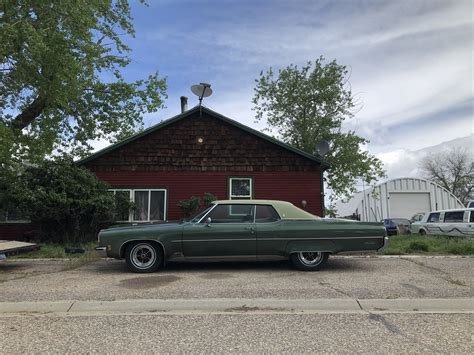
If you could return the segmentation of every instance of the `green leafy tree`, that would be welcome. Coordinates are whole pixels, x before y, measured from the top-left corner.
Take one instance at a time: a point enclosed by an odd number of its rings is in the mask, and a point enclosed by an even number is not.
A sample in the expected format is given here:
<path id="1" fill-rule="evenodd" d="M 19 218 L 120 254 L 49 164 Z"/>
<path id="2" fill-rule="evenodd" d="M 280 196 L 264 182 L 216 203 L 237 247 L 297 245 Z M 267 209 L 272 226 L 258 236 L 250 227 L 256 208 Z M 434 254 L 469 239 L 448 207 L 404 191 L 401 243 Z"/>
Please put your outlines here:
<path id="1" fill-rule="evenodd" d="M 33 223 L 36 229 L 40 240 L 64 243 L 75 243 L 96 240 L 99 229 L 107 225 L 116 219 L 116 200 L 113 194 L 108 191 L 108 185 L 98 180 L 95 175 L 86 169 L 78 166 L 70 159 L 59 159 L 55 161 L 45 161 L 38 165 L 30 165 L 16 172 L 16 178 L 8 180 L 8 186 L 4 186 L 5 181 L 0 179 L 0 191 L 2 189 L 6 210 L 18 212 Z M 122 200 L 120 207 L 124 208 Z"/>
<path id="2" fill-rule="evenodd" d="M 265 120 L 270 127 L 270 131 L 276 132 L 279 138 L 290 145 L 314 155 L 317 142 L 323 139 L 330 142 L 330 152 L 324 158 L 330 163 L 331 167 L 327 172 L 327 183 L 333 194 L 331 199 L 349 195 L 356 190 L 355 185 L 358 180 L 362 179 L 368 183 L 372 183 L 384 175 L 381 161 L 362 149 L 368 140 L 359 136 L 353 131 L 344 132 L 341 128 L 344 121 L 353 117 L 355 105 L 348 82 L 348 73 L 346 67 L 338 64 L 334 60 L 326 64 L 322 57 L 301 67 L 292 65 L 280 70 L 276 75 L 271 67 L 267 72 L 261 72 L 255 86 L 253 101 L 257 121 Z"/>
<path id="3" fill-rule="evenodd" d="M 0 159 L 4 166 L 12 158 L 37 161 L 57 149 L 84 156 L 91 149 L 89 141 L 104 138 L 111 140 L 128 136 L 142 124 L 142 114 L 162 107 L 167 83 L 155 73 L 143 79 L 131 82 L 125 80 L 120 71 L 130 63 L 129 48 L 122 40 L 124 35 L 135 36 L 128 0 L 79 0 L 73 1 L 5 0 L 0 3 Z"/>

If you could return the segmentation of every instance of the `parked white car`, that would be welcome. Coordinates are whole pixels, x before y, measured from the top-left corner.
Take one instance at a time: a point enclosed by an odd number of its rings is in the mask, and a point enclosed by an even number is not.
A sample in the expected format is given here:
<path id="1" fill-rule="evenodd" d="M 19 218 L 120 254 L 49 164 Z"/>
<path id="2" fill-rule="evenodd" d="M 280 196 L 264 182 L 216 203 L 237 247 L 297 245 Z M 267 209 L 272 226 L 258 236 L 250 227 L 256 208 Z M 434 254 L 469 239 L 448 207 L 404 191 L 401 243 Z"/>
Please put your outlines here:
<path id="1" fill-rule="evenodd" d="M 427 234 L 474 237 L 474 208 L 466 208 L 462 209 L 456 209 L 433 211 L 426 214 L 420 222 L 416 222 L 412 224 L 412 232 L 423 235 Z"/>

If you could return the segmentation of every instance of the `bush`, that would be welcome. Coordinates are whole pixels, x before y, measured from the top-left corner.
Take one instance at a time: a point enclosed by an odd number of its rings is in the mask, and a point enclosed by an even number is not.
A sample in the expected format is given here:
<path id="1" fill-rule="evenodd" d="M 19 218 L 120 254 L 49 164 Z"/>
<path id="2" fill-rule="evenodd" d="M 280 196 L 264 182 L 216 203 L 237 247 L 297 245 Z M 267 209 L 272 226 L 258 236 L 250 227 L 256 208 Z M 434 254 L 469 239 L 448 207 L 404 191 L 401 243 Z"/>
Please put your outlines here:
<path id="1" fill-rule="evenodd" d="M 210 206 L 213 201 L 217 200 L 217 197 L 211 193 L 206 192 L 202 198 L 194 196 L 187 200 L 181 200 L 176 204 L 181 210 L 185 218 L 188 218 L 193 215 L 201 208 L 206 208 Z"/>
<path id="2" fill-rule="evenodd" d="M 24 166 L 16 174 L 16 178 L 10 181 L 6 189 L 7 202 L 5 208 L 10 209 L 14 208 L 29 219 L 37 229 L 37 234 L 40 240 L 58 243 L 77 243 L 95 240 L 98 230 L 113 221 L 115 212 L 115 198 L 108 190 L 108 185 L 98 180 L 94 174 L 84 168 L 78 167 L 71 159 L 60 159 L 53 161 L 46 161 L 36 166 Z"/>
<path id="3" fill-rule="evenodd" d="M 193 196 L 190 199 L 186 200 L 180 200 L 177 204 L 177 205 L 181 210 L 185 218 L 187 218 L 194 214 L 198 209 L 201 203 L 201 199 L 199 197 Z"/>

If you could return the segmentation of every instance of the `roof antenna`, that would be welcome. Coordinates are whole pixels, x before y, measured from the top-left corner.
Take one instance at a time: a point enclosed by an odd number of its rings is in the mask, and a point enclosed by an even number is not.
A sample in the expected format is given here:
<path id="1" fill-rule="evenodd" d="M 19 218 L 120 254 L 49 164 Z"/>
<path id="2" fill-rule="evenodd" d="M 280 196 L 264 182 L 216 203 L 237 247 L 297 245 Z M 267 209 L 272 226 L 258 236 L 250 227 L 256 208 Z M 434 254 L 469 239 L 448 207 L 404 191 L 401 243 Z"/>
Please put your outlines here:
<path id="1" fill-rule="evenodd" d="M 202 114 L 201 110 L 202 102 L 202 101 L 204 97 L 209 97 L 212 93 L 211 85 L 207 83 L 201 83 L 199 84 L 193 85 L 191 86 L 191 90 L 195 95 L 199 97 L 199 101 L 200 117 Z"/>

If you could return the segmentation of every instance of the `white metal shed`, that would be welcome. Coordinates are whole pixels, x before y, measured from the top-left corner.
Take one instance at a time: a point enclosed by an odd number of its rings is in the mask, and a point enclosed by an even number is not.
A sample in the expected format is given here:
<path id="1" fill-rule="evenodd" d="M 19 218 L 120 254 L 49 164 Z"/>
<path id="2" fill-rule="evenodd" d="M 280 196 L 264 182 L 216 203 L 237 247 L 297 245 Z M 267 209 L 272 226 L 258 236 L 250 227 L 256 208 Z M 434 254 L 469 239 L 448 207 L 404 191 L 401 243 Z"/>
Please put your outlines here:
<path id="1" fill-rule="evenodd" d="M 399 178 L 386 181 L 373 187 L 357 193 L 347 202 L 338 201 L 336 204 L 337 215 L 341 217 L 358 216 L 361 221 L 380 221 L 385 218 L 410 218 L 416 213 L 445 209 L 460 208 L 464 207 L 460 201 L 451 193 L 436 183 L 424 179 L 416 178 Z"/>

